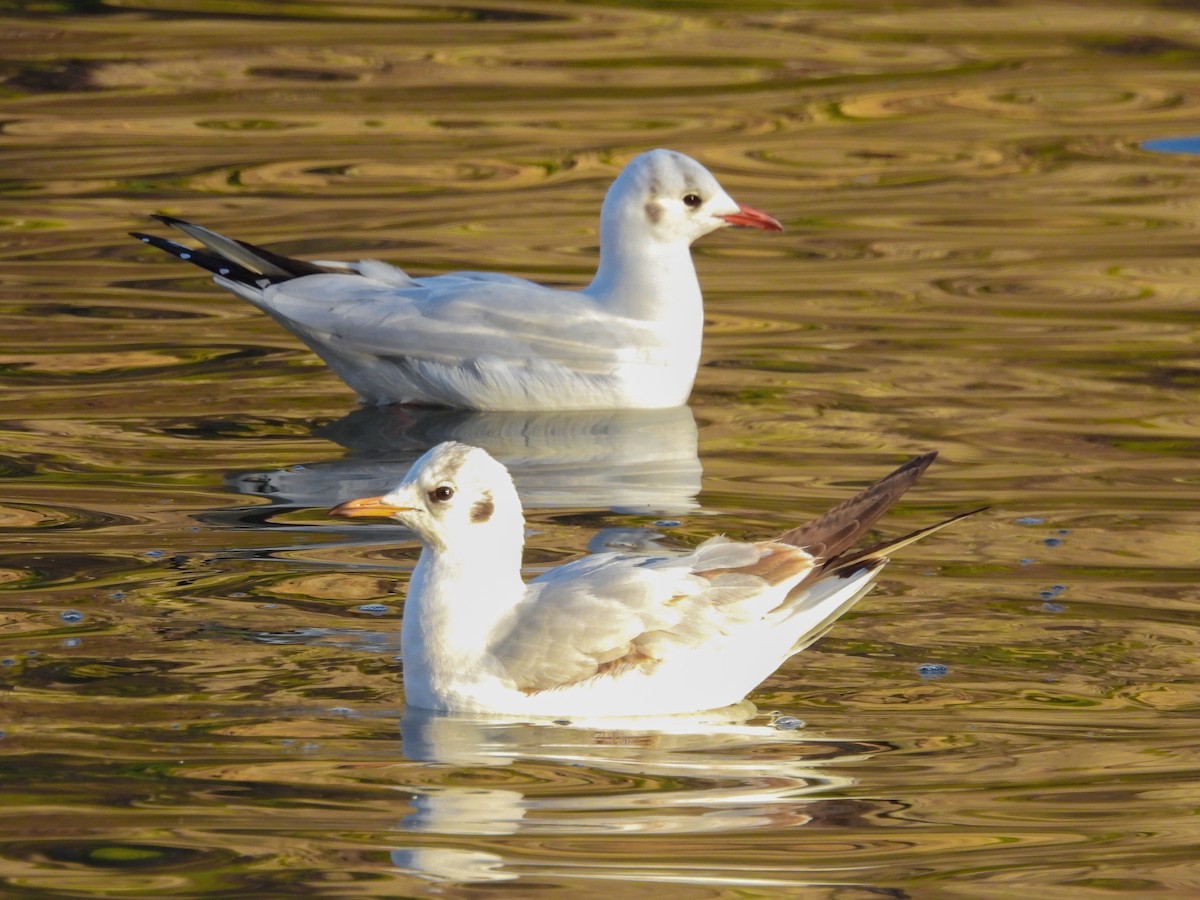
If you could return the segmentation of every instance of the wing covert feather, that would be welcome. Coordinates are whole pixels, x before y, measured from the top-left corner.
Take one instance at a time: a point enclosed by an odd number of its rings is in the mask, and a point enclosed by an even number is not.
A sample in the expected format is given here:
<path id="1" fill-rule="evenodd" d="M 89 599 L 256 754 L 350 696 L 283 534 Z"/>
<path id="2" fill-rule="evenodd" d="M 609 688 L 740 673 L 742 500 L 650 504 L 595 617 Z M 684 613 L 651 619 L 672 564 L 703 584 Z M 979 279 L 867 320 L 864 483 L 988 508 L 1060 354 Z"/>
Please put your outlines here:
<path id="1" fill-rule="evenodd" d="M 603 315 L 585 294 L 545 288 L 520 279 L 471 277 L 464 273 L 413 280 L 414 287 L 393 286 L 373 279 L 342 275 L 314 276 L 266 288 L 261 301 L 295 326 L 363 354 L 373 353 L 382 357 L 405 356 L 458 363 L 468 359 L 493 358 L 522 362 L 537 357 L 577 370 L 608 373 L 617 358 L 655 358 L 663 339 L 640 321 Z"/>
<path id="2" fill-rule="evenodd" d="M 811 556 L 787 545 L 734 543 L 717 537 L 686 556 L 648 559 L 607 553 L 560 567 L 531 582 L 529 595 L 515 611 L 508 631 L 495 642 L 503 673 L 526 692 L 554 689 L 634 666 L 651 668 L 672 649 L 703 645 L 770 613 L 785 589 L 780 574 L 792 582 L 814 566 Z"/>

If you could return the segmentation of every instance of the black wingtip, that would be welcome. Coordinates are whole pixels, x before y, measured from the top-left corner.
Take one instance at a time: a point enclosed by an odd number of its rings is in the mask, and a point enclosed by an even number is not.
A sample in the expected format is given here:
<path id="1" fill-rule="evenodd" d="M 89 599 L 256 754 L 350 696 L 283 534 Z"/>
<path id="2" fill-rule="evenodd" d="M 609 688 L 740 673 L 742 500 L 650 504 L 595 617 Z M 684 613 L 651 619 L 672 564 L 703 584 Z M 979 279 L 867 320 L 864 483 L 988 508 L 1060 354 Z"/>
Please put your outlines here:
<path id="1" fill-rule="evenodd" d="M 222 236 L 180 218 L 164 214 L 150 214 L 151 218 L 163 224 L 181 231 L 203 244 L 217 256 L 227 259 L 230 267 L 258 274 L 244 265 L 247 257 L 254 260 L 254 268 L 274 282 L 307 275 L 328 273 L 335 270 L 305 261 L 282 256 L 247 242 Z M 239 245 L 247 254 L 239 259 L 239 254 L 231 254 L 229 245 Z M 189 257 L 182 258 L 208 268 L 210 267 Z M 217 274 L 226 275 L 230 273 L 220 272 Z"/>
<path id="2" fill-rule="evenodd" d="M 163 214 L 151 214 L 150 217 L 166 225 L 174 227 L 180 225 L 188 225 L 189 223 L 179 218 Z"/>
<path id="3" fill-rule="evenodd" d="M 192 248 L 158 236 L 137 232 L 129 232 L 131 237 L 208 271 L 216 275 L 249 285 L 262 286 L 273 281 L 238 264 L 205 250 Z"/>

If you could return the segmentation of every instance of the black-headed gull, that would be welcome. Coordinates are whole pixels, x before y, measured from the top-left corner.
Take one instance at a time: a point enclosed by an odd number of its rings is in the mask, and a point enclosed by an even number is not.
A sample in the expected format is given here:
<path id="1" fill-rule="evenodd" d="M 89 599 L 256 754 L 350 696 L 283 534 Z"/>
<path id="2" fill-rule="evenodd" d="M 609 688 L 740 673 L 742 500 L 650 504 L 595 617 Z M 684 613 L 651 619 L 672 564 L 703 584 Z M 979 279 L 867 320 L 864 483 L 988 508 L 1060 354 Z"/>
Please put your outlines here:
<path id="1" fill-rule="evenodd" d="M 399 486 L 384 496 L 351 500 L 332 509 L 333 516 L 390 516 L 411 528 L 424 544 L 409 585 L 401 630 L 406 702 L 414 707 L 469 713 L 611 716 L 662 715 L 718 708 L 741 700 L 787 659 L 816 640 L 871 587 L 888 554 L 963 517 L 956 516 L 903 537 L 857 551 L 852 546 L 928 467 L 937 453 L 921 455 L 827 513 L 772 540 L 747 544 L 715 536 L 686 555 L 651 558 L 605 552 L 551 570 L 525 584 L 520 576 L 525 519 L 508 471 L 480 448 L 447 441 L 419 458 Z"/>
<path id="2" fill-rule="evenodd" d="M 703 323 L 702 296 L 689 249 L 695 239 L 729 225 L 781 231 L 778 220 L 734 201 L 703 166 L 679 152 L 659 149 L 643 153 L 629 162 L 608 191 L 600 215 L 600 264 L 591 285 L 579 291 L 559 290 L 502 274 L 466 272 L 417 279 L 382 261 L 315 263 L 287 258 L 170 216 L 154 217 L 199 241 L 206 249 L 196 250 L 162 238 L 135 232 L 136 238 L 214 273 L 217 284 L 254 304 L 306 343 L 368 404 L 404 403 L 492 410 L 666 408 L 687 402 L 699 361 Z"/>

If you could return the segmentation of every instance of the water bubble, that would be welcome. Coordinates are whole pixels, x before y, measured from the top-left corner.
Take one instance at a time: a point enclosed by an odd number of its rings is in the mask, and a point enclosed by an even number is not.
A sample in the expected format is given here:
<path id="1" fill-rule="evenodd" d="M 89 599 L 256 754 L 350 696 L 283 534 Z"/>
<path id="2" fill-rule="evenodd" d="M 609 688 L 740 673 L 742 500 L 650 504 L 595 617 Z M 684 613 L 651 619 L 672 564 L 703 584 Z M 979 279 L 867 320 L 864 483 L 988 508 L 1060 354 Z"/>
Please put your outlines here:
<path id="1" fill-rule="evenodd" d="M 783 731 L 794 731 L 803 728 L 806 724 L 804 720 L 792 716 L 784 715 L 775 719 L 772 725 L 775 729 Z"/>
<path id="2" fill-rule="evenodd" d="M 1042 605 L 1042 609 L 1047 612 L 1058 613 L 1064 611 L 1065 607 L 1063 604 L 1055 602 L 1044 602 Z"/>
<path id="3" fill-rule="evenodd" d="M 1062 545 L 1063 541 L 1059 538 L 1050 537 L 1043 540 L 1043 544 L 1048 547 L 1057 547 Z"/>
<path id="4" fill-rule="evenodd" d="M 39 656 L 40 652 L 34 648 L 30 650 L 26 651 L 26 656 L 29 658 L 35 658 Z"/>
<path id="5" fill-rule="evenodd" d="M 917 666 L 917 672 L 920 677 L 924 679 L 937 679 L 945 676 L 948 672 L 948 666 L 941 664 L 927 663 Z"/>
<path id="6" fill-rule="evenodd" d="M 666 528 L 673 527 L 678 527 L 682 524 L 680 520 L 668 519 L 664 519 L 653 522 L 653 526 Z"/>
<path id="7" fill-rule="evenodd" d="M 232 599 L 243 599 L 249 596 L 247 593 L 238 591 L 230 593 L 229 596 Z"/>
<path id="8" fill-rule="evenodd" d="M 270 610 L 279 608 L 279 604 L 273 603 L 265 603 L 261 604 L 258 604 L 257 608 L 261 609 Z"/>
<path id="9" fill-rule="evenodd" d="M 303 465 L 297 464 L 288 467 L 288 471 L 293 472 L 302 472 L 307 471 L 307 467 Z"/>
<path id="10" fill-rule="evenodd" d="M 126 594 L 122 591 L 113 591 L 108 595 L 110 599 L 120 601 L 126 599 Z"/>
<path id="11" fill-rule="evenodd" d="M 1036 525 L 1044 523 L 1044 519 L 1031 516 L 1028 516 L 1015 519 L 1016 524 L 1025 525 Z"/>
<path id="12" fill-rule="evenodd" d="M 16 660 L 12 658 L 5 658 L 0 660 L 0 666 L 6 667 L 10 667 L 16 665 Z"/>
<path id="13" fill-rule="evenodd" d="M 331 708 L 329 711 L 332 715 L 347 716 L 354 714 L 352 708 L 339 706 Z"/>
<path id="14" fill-rule="evenodd" d="M 144 556 L 151 558 L 160 558 L 165 555 L 165 551 L 156 549 L 154 550 L 145 551 Z"/>
<path id="15" fill-rule="evenodd" d="M 1059 529 L 1057 533 L 1061 535 L 1066 535 L 1070 533 L 1070 529 Z"/>
<path id="16" fill-rule="evenodd" d="M 62 646 L 69 649 L 79 647 L 83 641 L 79 638 L 75 637 L 64 638 L 62 642 Z"/>
<path id="17" fill-rule="evenodd" d="M 83 621 L 85 618 L 84 614 L 76 610 L 66 610 L 60 613 L 60 618 L 64 623 L 71 624 L 77 624 Z"/>
<path id="18" fill-rule="evenodd" d="M 357 606 L 356 611 L 365 613 L 374 616 L 380 616 L 391 612 L 390 607 L 383 604 L 374 603 Z"/>
<path id="19" fill-rule="evenodd" d="M 1032 565 L 1036 563 L 1036 559 L 1032 558 L 1023 558 L 1019 560 L 1019 565 L 1023 566 L 1027 566 Z"/>

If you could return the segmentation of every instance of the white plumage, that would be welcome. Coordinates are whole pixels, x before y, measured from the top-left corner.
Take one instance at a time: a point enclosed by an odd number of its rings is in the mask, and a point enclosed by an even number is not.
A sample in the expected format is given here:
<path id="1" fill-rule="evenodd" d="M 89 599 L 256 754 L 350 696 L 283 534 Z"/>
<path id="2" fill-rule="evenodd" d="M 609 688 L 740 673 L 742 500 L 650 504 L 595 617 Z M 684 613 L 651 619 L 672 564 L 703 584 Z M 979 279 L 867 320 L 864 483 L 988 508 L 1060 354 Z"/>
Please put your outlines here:
<path id="1" fill-rule="evenodd" d="M 286 258 L 172 217 L 155 217 L 201 242 L 207 250 L 197 250 L 152 235 L 133 233 L 136 238 L 213 272 L 217 283 L 261 309 L 306 343 L 368 404 L 408 403 L 491 410 L 662 408 L 686 403 L 699 361 L 703 321 L 701 292 L 690 253 L 690 243 L 713 230 L 732 225 L 782 231 L 776 219 L 735 202 L 701 164 L 675 151 L 655 150 L 634 157 L 610 188 L 601 211 L 599 268 L 590 285 L 579 292 L 551 288 L 507 275 L 467 271 L 417 279 L 379 260 L 317 264 Z"/>
<path id="2" fill-rule="evenodd" d="M 814 641 L 868 590 L 889 552 L 929 534 L 961 516 L 867 550 L 849 549 L 931 464 L 936 453 L 918 457 L 828 513 L 773 540 L 747 544 L 714 537 L 687 554 L 655 558 L 610 553 L 594 555 L 554 569 L 525 584 L 520 574 L 525 525 L 520 502 L 505 468 L 479 448 L 448 441 L 420 457 L 400 485 L 384 496 L 348 501 L 331 510 L 335 516 L 391 516 L 413 529 L 424 545 L 408 589 L 402 631 L 405 695 L 410 706 L 459 712 L 607 716 L 658 715 L 717 708 L 741 700 L 789 657 Z"/>

